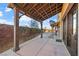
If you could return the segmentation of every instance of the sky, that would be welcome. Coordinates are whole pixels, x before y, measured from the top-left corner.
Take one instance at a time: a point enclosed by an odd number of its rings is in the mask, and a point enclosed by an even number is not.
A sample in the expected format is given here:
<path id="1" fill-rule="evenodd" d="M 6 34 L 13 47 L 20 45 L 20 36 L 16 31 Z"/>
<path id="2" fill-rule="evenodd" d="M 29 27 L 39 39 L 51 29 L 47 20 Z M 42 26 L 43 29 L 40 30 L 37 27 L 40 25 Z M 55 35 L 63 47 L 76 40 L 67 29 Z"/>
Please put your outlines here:
<path id="1" fill-rule="evenodd" d="M 0 24 L 4 24 L 13 25 L 14 23 L 14 11 L 10 8 L 6 7 L 9 5 L 6 3 L 0 3 Z M 22 26 L 26 26 L 30 27 L 30 21 L 33 20 L 35 20 L 31 18 L 24 15 L 25 16 L 22 16 L 19 20 L 19 25 Z M 43 28 L 51 29 L 51 27 L 49 23 L 50 20 L 57 21 L 57 15 L 53 16 L 51 18 L 47 19 L 44 21 L 43 22 Z M 40 27 L 40 23 L 38 21 L 39 29 Z"/>

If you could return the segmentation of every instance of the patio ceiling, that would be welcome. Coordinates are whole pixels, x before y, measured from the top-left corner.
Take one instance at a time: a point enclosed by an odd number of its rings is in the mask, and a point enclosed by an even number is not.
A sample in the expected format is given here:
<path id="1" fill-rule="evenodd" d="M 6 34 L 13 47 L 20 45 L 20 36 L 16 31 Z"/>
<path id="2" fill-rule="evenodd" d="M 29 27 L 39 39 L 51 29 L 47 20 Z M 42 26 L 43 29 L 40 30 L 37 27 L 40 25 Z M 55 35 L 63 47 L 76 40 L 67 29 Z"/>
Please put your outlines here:
<path id="1" fill-rule="evenodd" d="M 43 21 L 55 15 L 60 12 L 61 12 L 62 6 L 64 4 L 60 3 L 11 3 L 7 6 L 11 8 L 17 7 L 21 13 L 25 14 L 25 15 L 34 19 L 38 21 Z"/>

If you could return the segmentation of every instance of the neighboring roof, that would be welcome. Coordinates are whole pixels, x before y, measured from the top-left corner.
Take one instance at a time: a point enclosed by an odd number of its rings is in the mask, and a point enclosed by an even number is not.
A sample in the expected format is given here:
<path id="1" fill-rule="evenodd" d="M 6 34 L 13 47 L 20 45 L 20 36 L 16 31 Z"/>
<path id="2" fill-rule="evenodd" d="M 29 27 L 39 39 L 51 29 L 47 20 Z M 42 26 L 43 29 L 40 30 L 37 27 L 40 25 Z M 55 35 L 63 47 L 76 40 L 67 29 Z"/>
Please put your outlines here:
<path id="1" fill-rule="evenodd" d="M 55 15 L 60 12 L 61 12 L 62 6 L 64 4 L 60 3 L 11 3 L 7 6 L 11 8 L 17 7 L 20 11 L 21 12 L 25 14 L 25 15 L 30 17 L 38 21 L 43 21 Z"/>

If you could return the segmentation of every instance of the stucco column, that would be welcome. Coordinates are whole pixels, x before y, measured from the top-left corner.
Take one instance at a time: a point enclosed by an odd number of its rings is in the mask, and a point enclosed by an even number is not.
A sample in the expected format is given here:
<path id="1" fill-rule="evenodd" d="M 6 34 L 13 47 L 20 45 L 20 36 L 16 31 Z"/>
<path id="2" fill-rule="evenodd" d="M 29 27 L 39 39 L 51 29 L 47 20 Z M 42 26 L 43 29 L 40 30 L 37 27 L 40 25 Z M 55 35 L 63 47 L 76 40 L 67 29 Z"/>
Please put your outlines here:
<path id="1" fill-rule="evenodd" d="M 41 38 L 43 38 L 43 22 L 41 22 Z"/>
<path id="2" fill-rule="evenodd" d="M 63 39 L 63 21 L 61 19 L 60 29 L 60 33 L 59 36 L 60 34 L 60 39 Z"/>
<path id="3" fill-rule="evenodd" d="M 19 11 L 15 6 L 14 11 L 14 49 L 12 49 L 16 52 L 18 49 L 19 51 Z"/>

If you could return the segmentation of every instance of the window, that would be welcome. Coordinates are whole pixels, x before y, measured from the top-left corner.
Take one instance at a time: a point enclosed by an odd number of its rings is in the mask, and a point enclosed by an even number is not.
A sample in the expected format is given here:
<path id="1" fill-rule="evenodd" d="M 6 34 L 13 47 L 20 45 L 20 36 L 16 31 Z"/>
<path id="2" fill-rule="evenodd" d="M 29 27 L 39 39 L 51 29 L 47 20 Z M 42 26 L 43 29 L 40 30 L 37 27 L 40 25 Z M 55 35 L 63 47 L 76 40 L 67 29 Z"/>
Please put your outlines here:
<path id="1" fill-rule="evenodd" d="M 73 35 L 77 34 L 76 33 L 76 29 L 77 23 L 77 14 L 75 12 L 73 15 Z"/>

